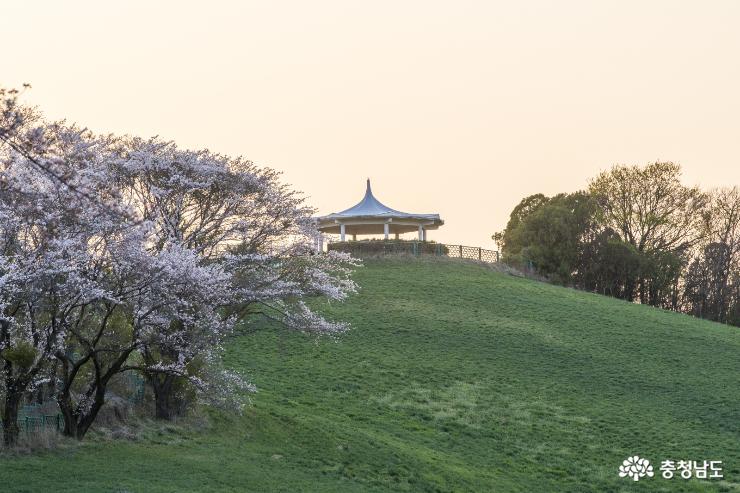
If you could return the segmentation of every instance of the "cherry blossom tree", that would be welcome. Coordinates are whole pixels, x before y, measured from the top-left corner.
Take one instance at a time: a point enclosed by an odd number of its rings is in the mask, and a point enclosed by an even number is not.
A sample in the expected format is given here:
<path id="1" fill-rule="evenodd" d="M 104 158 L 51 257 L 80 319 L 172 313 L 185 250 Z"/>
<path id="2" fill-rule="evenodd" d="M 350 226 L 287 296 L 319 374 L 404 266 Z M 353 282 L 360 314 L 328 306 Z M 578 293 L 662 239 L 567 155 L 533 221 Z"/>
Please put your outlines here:
<path id="1" fill-rule="evenodd" d="M 109 384 L 119 375 L 136 370 L 146 376 L 155 392 L 155 415 L 166 419 L 187 410 L 182 388 L 206 403 L 242 407 L 242 394 L 255 388 L 222 364 L 224 345 L 231 335 L 242 333 L 255 317 L 275 318 L 294 330 L 334 336 L 348 329 L 345 323 L 327 321 L 308 307 L 307 298 L 343 299 L 357 288 L 349 277 L 357 261 L 342 253 L 319 254 L 312 249 L 318 234 L 304 199 L 279 181 L 279 174 L 245 160 L 202 151 L 184 151 L 169 141 L 96 135 L 72 125 L 46 122 L 35 111 L 17 105 L 16 93 L 1 92 L 0 101 L 0 171 L 0 358 L 4 399 L 3 418 L 5 443 L 12 446 L 18 435 L 16 420 L 22 399 L 39 386 L 48 385 L 65 419 L 64 434 L 82 439 L 104 405 Z"/>
<path id="2" fill-rule="evenodd" d="M 87 266 L 97 263 L 96 246 L 120 221 L 103 204 L 112 198 L 111 193 L 100 193 L 100 200 L 89 201 L 77 192 L 78 185 L 94 190 L 96 184 L 106 183 L 106 168 L 99 151 L 103 142 L 94 140 L 88 132 L 60 124 L 40 124 L 35 120 L 33 129 L 25 129 L 47 156 L 54 155 L 56 169 L 61 170 L 63 165 L 69 187 L 12 148 L 3 147 L 0 156 L 0 360 L 3 364 L 4 401 L 3 420 L 5 444 L 11 445 L 16 441 L 18 432 L 16 419 L 23 395 L 37 386 L 54 379 L 48 364 L 55 354 L 63 349 L 68 331 L 67 320 L 82 302 L 102 296 L 97 285 L 85 274 Z"/>
<path id="3" fill-rule="evenodd" d="M 61 385 L 58 401 L 65 420 L 65 433 L 81 439 L 94 421 L 105 400 L 106 388 L 114 376 L 127 371 L 168 374 L 190 378 L 185 365 L 188 348 L 183 346 L 183 335 L 190 326 L 203 327 L 203 337 L 218 342 L 234 323 L 215 312 L 227 297 L 228 276 L 217 264 L 201 265 L 192 251 L 172 247 L 153 255 L 144 248 L 145 244 L 135 234 L 131 237 L 106 247 L 105 256 L 109 259 L 90 272 L 98 282 L 101 295 L 80 306 L 69 320 L 69 338 L 65 352 L 57 352 L 56 357 L 62 362 Z M 140 352 L 156 343 L 168 352 L 178 354 L 179 358 L 171 362 L 155 361 L 143 362 Z M 177 329 L 172 329 L 173 321 L 177 321 Z M 88 372 L 80 371 L 87 364 Z"/>
<path id="4" fill-rule="evenodd" d="M 174 242 L 157 249 L 151 249 L 152 224 L 144 221 L 129 223 L 127 215 L 111 214 L 106 202 L 117 194 L 112 174 L 112 141 L 57 125 L 49 127 L 63 144 L 57 150 L 68 167 L 66 175 L 71 186 L 62 185 L 11 149 L 2 162 L 3 193 L 0 204 L 3 251 L 0 275 L 3 314 L 0 352 L 5 364 L 5 440 L 11 445 L 17 438 L 16 416 L 22 396 L 49 375 L 49 360 L 55 358 L 61 364 L 50 376 L 59 379 L 57 400 L 65 422 L 64 433 L 82 439 L 104 404 L 107 386 L 116 375 L 133 370 L 188 378 L 199 390 L 214 389 L 186 371 L 186 361 L 197 349 L 208 363 L 216 359 L 207 356 L 229 332 L 234 321 L 215 312 L 228 301 L 229 275 L 216 263 L 204 263 L 195 251 Z M 177 355 L 173 361 L 141 357 L 141 352 L 155 345 L 164 353 Z M 96 193 L 100 200 L 88 201 L 76 191 L 78 182 Z M 184 334 L 198 326 L 200 346 L 185 344 Z M 221 390 L 231 392 L 234 387 L 249 388 L 236 377 L 229 374 L 230 389 L 220 386 Z"/>
<path id="5" fill-rule="evenodd" d="M 346 324 L 330 322 L 310 310 L 302 300 L 307 297 L 321 297 L 339 301 L 356 288 L 349 276 L 356 263 L 348 255 L 333 252 L 317 256 L 313 248 L 318 233 L 311 215 L 313 211 L 304 204 L 304 199 L 280 182 L 278 173 L 240 158 L 232 158 L 205 151 L 180 150 L 173 142 L 132 138 L 120 142 L 120 158 L 115 164 L 118 188 L 137 220 L 153 225 L 147 242 L 156 253 L 176 244 L 195 253 L 204 265 L 220 265 L 230 276 L 226 285 L 231 296 L 222 309 L 244 324 L 257 313 L 279 319 L 289 327 L 318 334 L 337 334 L 347 329 Z M 177 319 L 160 333 L 166 342 L 176 335 L 181 343 L 176 349 L 155 339 L 143 352 L 144 361 L 152 368 L 158 361 L 170 364 L 181 360 L 189 368 L 208 368 L 208 384 L 222 389 L 222 384 L 211 380 L 233 381 L 233 374 L 212 372 L 214 365 L 192 364 L 206 355 L 214 361 L 219 359 L 214 353 L 222 350 L 222 341 L 213 340 L 212 333 L 194 325 L 186 327 Z M 154 389 L 156 416 L 165 419 L 184 411 L 182 374 L 147 371 L 148 379 Z"/>

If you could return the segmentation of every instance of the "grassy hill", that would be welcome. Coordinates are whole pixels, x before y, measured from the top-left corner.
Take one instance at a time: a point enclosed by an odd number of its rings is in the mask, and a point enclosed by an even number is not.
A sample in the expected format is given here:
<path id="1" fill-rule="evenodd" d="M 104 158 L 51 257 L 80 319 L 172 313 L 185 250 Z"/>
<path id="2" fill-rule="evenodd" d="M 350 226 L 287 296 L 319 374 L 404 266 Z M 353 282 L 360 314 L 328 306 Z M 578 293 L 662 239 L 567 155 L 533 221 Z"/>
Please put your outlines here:
<path id="1" fill-rule="evenodd" d="M 356 274 L 362 290 L 347 303 L 326 307 L 333 316 L 351 321 L 355 328 L 336 343 L 281 331 L 264 331 L 236 342 L 230 351 L 229 363 L 248 372 L 261 390 L 243 418 L 213 413 L 209 430 L 189 431 L 181 426 L 160 426 L 139 441 L 93 441 L 34 456 L 0 458 L 0 491 L 118 491 L 143 492 L 222 491 L 291 492 L 428 491 L 525 492 L 568 491 L 740 491 L 740 330 L 646 307 L 496 273 L 486 267 L 454 261 L 422 260 L 371 260 Z M 635 483 L 617 476 L 617 468 L 624 458 L 635 453 L 658 463 L 661 459 L 723 460 L 725 481 L 662 479 L 656 465 L 656 477 Z"/>

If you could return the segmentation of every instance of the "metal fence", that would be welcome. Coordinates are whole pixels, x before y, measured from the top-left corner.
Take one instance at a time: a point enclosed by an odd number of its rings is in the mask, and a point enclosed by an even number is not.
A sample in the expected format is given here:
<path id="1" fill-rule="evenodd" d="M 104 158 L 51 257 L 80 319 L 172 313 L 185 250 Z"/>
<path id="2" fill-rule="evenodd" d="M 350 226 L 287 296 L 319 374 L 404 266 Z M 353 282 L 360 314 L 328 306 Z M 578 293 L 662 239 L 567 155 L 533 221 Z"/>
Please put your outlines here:
<path id="1" fill-rule="evenodd" d="M 34 433 L 49 430 L 53 430 L 60 431 L 63 427 L 63 419 L 61 414 L 57 412 L 50 414 L 51 407 L 55 407 L 55 403 L 46 402 L 42 405 L 38 404 L 31 404 L 23 406 L 19 411 L 19 416 L 17 420 L 19 431 L 29 433 Z M 0 420 L 0 431 L 2 427 L 2 420 Z"/>
<path id="2" fill-rule="evenodd" d="M 126 400 L 135 405 L 140 404 L 144 401 L 145 393 L 145 380 L 140 374 L 129 372 L 126 377 L 126 382 L 129 393 Z"/>
<path id="3" fill-rule="evenodd" d="M 39 432 L 49 430 L 61 431 L 63 427 L 63 420 L 61 414 L 57 414 L 53 415 L 27 416 L 17 419 L 19 430 L 29 433 Z"/>
<path id="4" fill-rule="evenodd" d="M 328 244 L 328 249 L 348 252 L 358 256 L 373 255 L 402 254 L 408 254 L 416 256 L 424 255 L 443 256 L 454 258 L 468 259 L 491 263 L 500 262 L 499 252 L 478 247 L 437 243 L 433 242 L 404 241 L 390 240 L 382 241 L 378 239 L 368 241 L 356 241 L 334 242 Z"/>
<path id="5" fill-rule="evenodd" d="M 58 411 L 57 403 L 53 401 L 47 401 L 42 404 L 35 403 L 22 406 L 19 410 L 19 416 L 17 420 L 19 431 L 29 433 L 35 433 L 48 430 L 52 430 L 61 431 L 64 426 L 63 416 Z M 134 405 L 142 404 L 145 398 L 145 382 L 144 378 L 137 374 L 129 373 L 124 381 L 124 384 L 129 392 L 126 398 L 128 402 Z M 2 435 L 2 419 L 0 419 L 0 438 Z"/>
<path id="6" fill-rule="evenodd" d="M 447 256 L 457 258 L 476 260 L 484 262 L 493 263 L 500 261 L 500 256 L 498 251 L 490 250 L 476 247 L 461 245 L 452 245 L 447 244 L 443 245 L 447 248 Z"/>

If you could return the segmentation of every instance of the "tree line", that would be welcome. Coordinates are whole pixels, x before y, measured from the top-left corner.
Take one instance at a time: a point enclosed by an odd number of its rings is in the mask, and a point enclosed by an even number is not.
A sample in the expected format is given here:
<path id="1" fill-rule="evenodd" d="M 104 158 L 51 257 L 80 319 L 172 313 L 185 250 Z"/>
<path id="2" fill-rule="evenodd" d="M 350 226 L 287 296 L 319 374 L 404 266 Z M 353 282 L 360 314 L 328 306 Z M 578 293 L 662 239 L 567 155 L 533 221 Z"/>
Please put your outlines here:
<path id="1" fill-rule="evenodd" d="M 630 301 L 672 310 L 740 327 L 740 190 L 736 187 L 706 190 L 682 184 L 680 165 L 670 162 L 656 162 L 643 166 L 617 165 L 592 179 L 586 190 L 547 197 L 540 193 L 526 197 L 513 209 L 505 229 L 493 236 L 501 248 L 503 261 L 513 266 L 531 270 L 553 282 Z"/>
<path id="2" fill-rule="evenodd" d="M 245 393 L 256 390 L 244 377 L 229 370 L 222 362 L 224 346 L 231 337 L 252 332 L 259 320 L 273 319 L 289 329 L 332 336 L 347 330 L 347 324 L 324 319 L 305 304 L 307 298 L 342 300 L 357 287 L 349 276 L 357 263 L 349 255 L 336 252 L 318 255 L 314 247 L 318 232 L 304 198 L 280 182 L 279 174 L 248 161 L 203 150 L 185 150 L 166 140 L 99 134 L 67 123 L 46 121 L 38 111 L 18 103 L 18 91 L 0 89 L 0 394 L 4 445 L 13 446 L 20 436 L 17 422 L 20 405 L 31 402 L 56 402 L 64 421 L 63 434 L 82 440 L 111 396 L 116 383 L 129 373 L 141 374 L 154 394 L 152 414 L 164 420 L 183 414 L 200 402 L 241 410 Z"/>

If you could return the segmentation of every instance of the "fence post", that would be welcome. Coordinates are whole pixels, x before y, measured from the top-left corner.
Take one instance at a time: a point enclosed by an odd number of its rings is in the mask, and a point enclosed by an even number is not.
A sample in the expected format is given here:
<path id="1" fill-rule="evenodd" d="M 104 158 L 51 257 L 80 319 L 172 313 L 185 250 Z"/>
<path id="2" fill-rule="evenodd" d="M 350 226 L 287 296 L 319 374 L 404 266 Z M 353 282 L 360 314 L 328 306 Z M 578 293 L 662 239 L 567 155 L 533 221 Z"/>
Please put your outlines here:
<path id="1" fill-rule="evenodd" d="M 482 250 L 480 246 L 478 249 L 478 260 L 481 261 L 482 257 Z"/>
<path id="2" fill-rule="evenodd" d="M 462 245 L 459 245 L 459 257 L 462 258 L 463 258 L 462 247 Z"/>
<path id="3" fill-rule="evenodd" d="M 500 260 L 499 251 L 496 251 L 496 262 L 499 262 Z"/>

